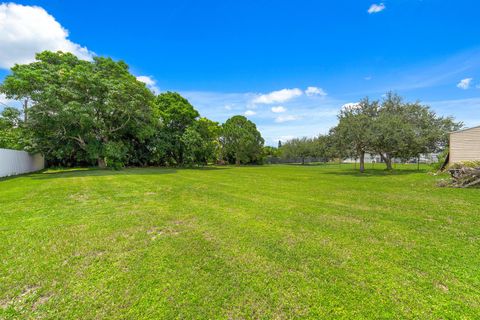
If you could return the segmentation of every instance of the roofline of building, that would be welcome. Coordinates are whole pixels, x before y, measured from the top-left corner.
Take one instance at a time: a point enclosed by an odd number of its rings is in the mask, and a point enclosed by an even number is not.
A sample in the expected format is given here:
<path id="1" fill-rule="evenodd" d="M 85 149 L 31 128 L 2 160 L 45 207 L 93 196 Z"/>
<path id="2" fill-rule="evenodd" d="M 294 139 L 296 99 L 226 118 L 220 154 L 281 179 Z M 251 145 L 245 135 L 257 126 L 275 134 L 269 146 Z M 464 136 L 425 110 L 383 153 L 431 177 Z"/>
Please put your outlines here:
<path id="1" fill-rule="evenodd" d="M 467 131 L 473 129 L 475 129 L 480 128 L 480 125 L 472 127 L 459 130 L 455 131 L 449 132 L 449 134 L 462 132 Z"/>

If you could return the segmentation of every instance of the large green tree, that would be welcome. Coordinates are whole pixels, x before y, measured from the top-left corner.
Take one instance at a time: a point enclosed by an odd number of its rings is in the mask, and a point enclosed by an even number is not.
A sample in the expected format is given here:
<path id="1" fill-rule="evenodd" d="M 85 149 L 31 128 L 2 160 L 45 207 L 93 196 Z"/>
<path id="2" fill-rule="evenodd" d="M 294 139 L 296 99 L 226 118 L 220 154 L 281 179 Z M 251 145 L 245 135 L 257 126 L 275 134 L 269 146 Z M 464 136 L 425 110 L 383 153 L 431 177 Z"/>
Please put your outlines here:
<path id="1" fill-rule="evenodd" d="M 194 122 L 194 124 L 187 128 L 181 138 L 181 140 L 184 146 L 184 164 L 191 165 L 195 164 L 198 165 L 205 165 L 212 161 L 215 161 L 217 157 L 219 149 L 219 140 L 218 142 L 221 127 L 217 123 L 206 118 L 200 118 Z"/>
<path id="2" fill-rule="evenodd" d="M 153 116 L 151 106 L 153 94 L 129 72 L 127 65 L 121 61 L 116 62 L 109 58 L 95 57 L 93 61 L 83 61 L 69 53 L 46 51 L 36 55 L 36 61 L 30 64 L 14 66 L 2 85 L 1 89 L 8 97 L 16 99 L 28 99 L 33 104 L 28 111 L 28 128 L 32 134 L 32 144 L 34 149 L 46 155 L 47 159 L 64 163 L 91 163 L 95 161 L 101 167 L 108 165 L 120 165 L 128 160 L 128 155 L 132 140 L 144 140 L 153 133 Z"/>
<path id="3" fill-rule="evenodd" d="M 326 161 L 331 158 L 332 158 L 330 142 L 330 137 L 326 135 L 321 135 L 311 138 L 304 137 L 302 138 L 294 138 L 287 141 L 283 143 L 280 149 L 283 158 L 289 161 L 300 161 L 303 165 L 307 157 L 314 158 L 318 161 Z"/>
<path id="4" fill-rule="evenodd" d="M 388 92 L 383 100 L 376 116 L 374 120 L 372 128 L 374 133 L 369 146 L 371 150 L 380 155 L 383 160 L 386 164 L 388 170 L 392 170 L 392 162 L 393 158 L 408 159 L 427 153 L 438 152 L 445 148 L 448 142 L 448 132 L 458 129 L 463 124 L 454 122 L 452 118 L 446 117 L 440 117 L 427 106 L 422 105 L 418 102 L 410 103 L 405 103 L 401 97 L 394 93 Z"/>
<path id="5" fill-rule="evenodd" d="M 347 156 L 352 155 L 355 157 L 360 159 L 360 171 L 364 172 L 365 168 L 364 161 L 366 152 L 368 152 L 371 145 L 374 134 L 373 125 L 378 112 L 378 101 L 370 101 L 367 97 L 357 104 L 344 106 L 340 112 L 338 125 L 334 129 L 338 146 L 346 146 L 342 156 Z"/>
<path id="6" fill-rule="evenodd" d="M 397 158 L 406 160 L 427 153 L 438 152 L 445 148 L 448 142 L 448 132 L 460 128 L 463 124 L 454 122 L 452 118 L 439 116 L 427 106 L 422 105 L 418 102 L 412 103 L 405 103 L 399 95 L 389 92 L 382 101 L 371 101 L 367 98 L 363 99 L 359 104 L 348 106 L 340 112 L 338 125 L 330 132 L 339 155 L 343 156 L 352 156 L 360 159 L 360 171 L 364 172 L 364 156 L 366 152 L 380 155 L 388 170 L 392 169 L 393 159 Z"/>
<path id="7" fill-rule="evenodd" d="M 312 139 L 313 146 L 312 151 L 312 156 L 324 162 L 325 162 L 336 156 L 332 150 L 332 140 L 330 136 L 331 135 L 318 135 L 318 136 Z"/>
<path id="8" fill-rule="evenodd" d="M 261 160 L 264 141 L 260 133 L 257 129 L 255 124 L 243 116 L 238 115 L 230 118 L 223 124 L 222 129 L 221 140 L 223 157 L 227 159 L 229 162 L 233 162 L 238 165 L 242 163 L 253 163 L 258 162 Z"/>
<path id="9" fill-rule="evenodd" d="M 300 160 L 301 164 L 305 164 L 305 159 L 308 157 L 315 157 L 315 150 L 314 140 L 306 137 L 301 138 L 294 138 L 284 142 L 281 148 L 282 152 L 282 158 L 289 160 Z"/>
<path id="10" fill-rule="evenodd" d="M 157 96 L 154 101 L 154 110 L 155 116 L 159 121 L 161 125 L 158 134 L 162 137 L 156 140 L 160 145 L 157 147 L 164 148 L 162 152 L 165 156 L 165 162 L 177 165 L 184 165 L 185 143 L 186 137 L 182 138 L 189 127 L 193 126 L 199 115 L 198 111 L 190 104 L 188 100 L 183 97 L 179 94 L 174 92 L 166 92 Z M 191 131 L 188 136 L 192 137 Z M 169 143 L 164 143 L 166 139 Z"/>

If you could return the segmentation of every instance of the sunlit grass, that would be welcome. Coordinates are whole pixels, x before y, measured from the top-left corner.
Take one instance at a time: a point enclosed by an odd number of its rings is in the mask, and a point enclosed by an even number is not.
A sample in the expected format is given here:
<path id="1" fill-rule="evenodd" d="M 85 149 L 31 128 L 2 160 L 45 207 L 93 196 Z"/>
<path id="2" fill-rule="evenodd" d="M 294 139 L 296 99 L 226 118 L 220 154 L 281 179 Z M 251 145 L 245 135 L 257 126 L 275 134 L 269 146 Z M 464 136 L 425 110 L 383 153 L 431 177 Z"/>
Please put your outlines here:
<path id="1" fill-rule="evenodd" d="M 416 170 L 416 166 L 399 166 L 394 173 L 387 173 L 379 163 L 362 175 L 353 170 L 353 165 L 293 165 L 238 167 L 211 167 L 200 169 L 127 169 L 120 171 L 87 170 L 51 171 L 0 180 L 0 318 L 110 319 L 161 318 L 204 319 L 375 318 L 468 319 L 480 315 L 480 191 L 435 187 L 436 177 Z"/>

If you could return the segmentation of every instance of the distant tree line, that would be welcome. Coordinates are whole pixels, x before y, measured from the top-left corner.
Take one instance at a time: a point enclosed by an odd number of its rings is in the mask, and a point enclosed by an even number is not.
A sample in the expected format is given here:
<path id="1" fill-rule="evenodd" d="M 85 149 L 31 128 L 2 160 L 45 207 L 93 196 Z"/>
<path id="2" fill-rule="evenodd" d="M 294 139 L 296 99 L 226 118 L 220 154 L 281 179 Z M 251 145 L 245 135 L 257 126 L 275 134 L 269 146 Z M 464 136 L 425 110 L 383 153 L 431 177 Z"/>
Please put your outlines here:
<path id="1" fill-rule="evenodd" d="M 358 103 L 343 107 L 338 116 L 338 123 L 328 134 L 310 138 L 296 138 L 279 144 L 278 148 L 268 146 L 264 147 L 264 141 L 255 124 L 242 116 L 234 116 L 221 124 L 200 116 L 199 112 L 183 97 L 174 91 L 156 95 L 132 75 L 124 62 L 96 56 L 92 61 L 84 61 L 69 53 L 46 51 L 36 55 L 36 61 L 29 64 L 15 65 L 0 86 L 0 90 L 7 98 L 23 101 L 23 110 L 6 107 L 0 115 L 0 148 L 10 148 L 42 153 L 50 165 L 66 166 L 89 165 L 108 167 L 165 165 L 170 166 L 188 166 L 215 163 L 241 164 L 271 162 L 276 159 L 291 160 L 303 163 L 308 159 L 327 161 L 349 157 L 359 159 L 361 172 L 365 170 L 364 160 L 366 153 L 379 155 L 388 169 L 392 169 L 392 162 L 394 158 L 407 159 L 445 149 L 448 143 L 448 132 L 459 129 L 463 125 L 448 117 L 440 117 L 428 107 L 416 102 L 406 102 L 399 96 L 393 93 L 387 93 L 382 101 L 365 99 Z"/>
<path id="2" fill-rule="evenodd" d="M 338 124 L 330 130 L 329 134 L 311 138 L 297 138 L 284 142 L 279 149 L 279 155 L 285 159 L 299 159 L 302 163 L 309 157 L 323 159 L 327 161 L 334 159 L 354 158 L 359 160 L 361 173 L 365 170 L 365 153 L 379 155 L 386 165 L 386 169 L 391 170 L 393 159 L 397 158 L 407 160 L 424 154 L 444 151 L 448 145 L 448 133 L 457 130 L 462 127 L 462 123 L 457 123 L 450 117 L 443 117 L 439 116 L 427 106 L 423 105 L 418 102 L 405 102 L 399 95 L 389 92 L 382 101 L 365 99 L 356 104 L 345 106 L 338 115 Z"/>
<path id="3" fill-rule="evenodd" d="M 155 95 L 131 73 L 124 62 L 96 56 L 92 61 L 84 61 L 69 53 L 46 51 L 36 55 L 36 61 L 29 64 L 15 65 L 0 87 L 0 92 L 5 94 L 7 98 L 24 101 L 23 112 L 13 108 L 6 107 L 0 115 L 0 148 L 22 149 L 43 154 L 51 165 L 67 166 L 86 165 L 97 165 L 101 167 L 142 166 L 157 165 L 201 165 L 217 161 L 236 164 L 257 163 L 262 162 L 264 141 L 254 123 L 242 116 L 235 116 L 220 124 L 200 116 L 188 100 L 177 93 L 168 92 Z"/>

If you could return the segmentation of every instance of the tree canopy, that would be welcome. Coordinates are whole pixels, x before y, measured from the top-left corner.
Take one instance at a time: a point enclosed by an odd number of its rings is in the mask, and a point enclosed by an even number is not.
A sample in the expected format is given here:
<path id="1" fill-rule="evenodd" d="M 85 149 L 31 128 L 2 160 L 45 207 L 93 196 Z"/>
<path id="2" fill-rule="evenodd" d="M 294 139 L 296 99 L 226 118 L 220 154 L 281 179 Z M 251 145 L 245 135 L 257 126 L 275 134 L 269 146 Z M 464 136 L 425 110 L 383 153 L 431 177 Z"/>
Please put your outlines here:
<path id="1" fill-rule="evenodd" d="M 66 166 L 79 165 L 97 165 L 101 167 L 119 167 L 127 165 L 203 165 L 223 157 L 231 163 L 259 163 L 262 158 L 263 139 L 253 123 L 240 116 L 232 117 L 223 126 L 200 115 L 187 99 L 174 92 L 165 92 L 156 96 L 130 72 L 127 64 L 104 57 L 96 57 L 91 61 L 84 61 L 69 53 L 45 51 L 36 55 L 36 60 L 32 63 L 14 66 L 1 85 L 0 90 L 8 98 L 23 101 L 25 119 L 21 119 L 21 112 L 14 108 L 5 108 L 0 117 L 0 147 L 22 149 L 43 153 L 49 164 Z"/>
<path id="2" fill-rule="evenodd" d="M 399 95 L 389 92 L 382 101 L 371 101 L 367 98 L 363 99 L 359 104 L 345 108 L 340 112 L 338 125 L 332 131 L 338 144 L 345 150 L 341 156 L 352 156 L 360 159 L 360 171 L 364 172 L 364 156 L 366 152 L 380 155 L 389 170 L 392 170 L 392 159 L 397 158 L 405 160 L 423 154 L 441 151 L 448 143 L 448 132 L 456 130 L 461 127 L 462 123 L 456 123 L 452 118 L 439 116 L 427 106 L 422 105 L 418 102 L 406 103 Z"/>
<path id="3" fill-rule="evenodd" d="M 264 147 L 264 141 L 255 124 L 243 116 L 233 116 L 222 125 L 203 117 L 187 99 L 175 92 L 166 92 L 156 95 L 152 92 L 130 72 L 127 63 L 104 57 L 94 57 L 92 61 L 81 60 L 71 53 L 45 51 L 36 55 L 36 60 L 30 64 L 15 65 L 0 86 L 0 90 L 7 98 L 21 101 L 24 110 L 6 107 L 0 115 L 0 147 L 26 150 L 43 153 L 49 164 L 66 166 L 81 165 L 97 165 L 101 167 L 110 167 L 158 165 L 203 165 L 219 161 L 238 164 L 261 163 L 264 159 L 281 157 L 299 159 L 303 164 L 308 157 L 326 161 L 330 159 L 352 157 L 360 159 L 360 171 L 365 171 L 364 158 L 366 153 L 379 154 L 390 170 L 394 159 L 407 159 L 424 154 L 444 150 L 448 143 L 448 132 L 458 129 L 462 126 L 451 118 L 439 116 L 428 107 L 417 102 L 406 102 L 399 96 L 393 93 L 387 93 L 382 101 L 365 98 L 356 104 L 343 107 L 338 116 L 338 123 L 328 134 L 310 138 L 297 138 L 278 144 L 278 148 Z"/>
<path id="4" fill-rule="evenodd" d="M 372 140 L 375 135 L 373 127 L 375 117 L 377 116 L 379 107 L 377 101 L 370 102 L 368 98 L 365 98 L 357 104 L 344 107 L 343 108 L 338 116 L 339 122 L 335 129 L 335 133 L 339 147 L 343 147 L 340 153 L 343 156 L 348 156 L 353 155 L 360 159 L 360 171 L 364 172 L 364 161 L 365 153 L 367 152 Z"/>
<path id="5" fill-rule="evenodd" d="M 43 52 L 36 56 L 37 61 L 27 65 L 17 65 L 12 68 L 12 73 L 7 76 L 2 86 L 2 90 L 8 97 L 29 99 L 34 104 L 28 111 L 28 127 L 32 135 L 32 149 L 42 153 L 54 162 L 65 163 L 72 161 L 90 163 L 96 161 L 100 167 L 126 162 L 131 145 L 128 141 L 136 139 L 142 141 L 152 134 L 152 126 L 153 114 L 150 105 L 154 97 L 152 93 L 128 71 L 128 67 L 123 61 L 116 62 L 109 58 L 95 57 L 92 62 L 80 60 L 70 53 L 61 53 Z"/>
<path id="6" fill-rule="evenodd" d="M 234 162 L 235 164 L 260 162 L 262 156 L 262 148 L 265 140 L 262 138 L 260 133 L 257 129 L 255 124 L 243 116 L 237 115 L 228 119 L 222 127 L 221 142 L 223 149 L 223 157 L 230 162 Z"/>

